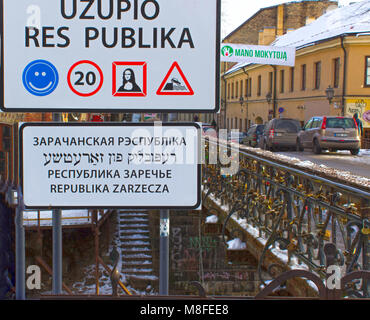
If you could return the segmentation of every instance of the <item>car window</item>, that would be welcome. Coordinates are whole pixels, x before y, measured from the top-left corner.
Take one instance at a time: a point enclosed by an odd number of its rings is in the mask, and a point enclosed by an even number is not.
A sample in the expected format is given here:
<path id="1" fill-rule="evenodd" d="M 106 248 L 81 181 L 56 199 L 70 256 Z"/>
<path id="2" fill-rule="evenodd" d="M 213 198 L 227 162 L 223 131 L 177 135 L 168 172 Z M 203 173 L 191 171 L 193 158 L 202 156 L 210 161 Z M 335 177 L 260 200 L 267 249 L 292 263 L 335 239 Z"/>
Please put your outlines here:
<path id="1" fill-rule="evenodd" d="M 253 133 L 251 132 L 253 132 L 255 128 L 253 127 L 249 129 L 247 133 L 249 135 Z"/>
<path id="2" fill-rule="evenodd" d="M 300 125 L 298 121 L 284 120 L 280 121 L 277 121 L 275 128 L 278 130 L 282 130 L 288 133 L 297 133 L 300 129 Z"/>
<path id="3" fill-rule="evenodd" d="M 351 118 L 327 118 L 326 125 L 327 128 L 355 128 L 355 123 L 353 119 Z"/>
<path id="4" fill-rule="evenodd" d="M 306 129 L 306 130 L 311 128 L 313 121 L 313 119 L 310 119 L 306 124 L 304 128 Z"/>
<path id="5" fill-rule="evenodd" d="M 321 119 L 319 118 L 314 118 L 312 123 L 312 127 L 310 128 L 319 128 L 321 123 Z"/>

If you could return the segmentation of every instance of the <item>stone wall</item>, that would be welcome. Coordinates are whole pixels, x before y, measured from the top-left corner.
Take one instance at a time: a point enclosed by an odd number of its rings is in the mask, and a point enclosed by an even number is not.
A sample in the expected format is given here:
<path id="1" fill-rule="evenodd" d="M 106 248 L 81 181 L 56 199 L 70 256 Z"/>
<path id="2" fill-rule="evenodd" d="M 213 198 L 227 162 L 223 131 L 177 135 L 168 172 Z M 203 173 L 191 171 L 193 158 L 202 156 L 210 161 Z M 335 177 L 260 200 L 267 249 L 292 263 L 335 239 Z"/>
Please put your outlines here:
<path id="1" fill-rule="evenodd" d="M 170 216 L 170 237 L 169 260 L 170 275 L 169 276 L 169 295 L 197 295 L 198 291 L 190 282 L 195 281 L 202 283 L 206 291 L 207 295 L 233 295 L 254 296 L 257 292 L 256 260 L 248 261 L 241 261 L 236 259 L 230 260 L 226 248 L 221 238 L 221 224 L 204 224 L 206 216 L 211 214 L 205 209 L 202 211 L 171 211 Z M 153 250 L 153 264 L 159 277 L 159 212 L 152 211 L 150 214 L 151 233 Z"/>

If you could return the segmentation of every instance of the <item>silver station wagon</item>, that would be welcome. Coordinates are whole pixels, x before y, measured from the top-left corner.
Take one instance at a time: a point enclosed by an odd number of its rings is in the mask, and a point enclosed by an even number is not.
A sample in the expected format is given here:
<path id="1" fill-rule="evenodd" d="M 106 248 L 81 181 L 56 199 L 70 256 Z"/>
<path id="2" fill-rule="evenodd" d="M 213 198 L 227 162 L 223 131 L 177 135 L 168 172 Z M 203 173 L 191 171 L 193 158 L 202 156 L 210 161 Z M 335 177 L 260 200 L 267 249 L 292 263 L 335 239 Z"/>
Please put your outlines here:
<path id="1" fill-rule="evenodd" d="M 328 150 L 332 152 L 339 150 L 349 150 L 352 155 L 358 155 L 360 148 L 360 137 L 359 137 L 357 125 L 353 118 L 349 117 L 327 116 L 321 116 L 319 117 L 312 117 L 306 124 L 298 134 L 296 147 L 298 151 L 303 151 L 305 147 L 312 149 L 315 154 L 319 154 L 324 150 Z"/>

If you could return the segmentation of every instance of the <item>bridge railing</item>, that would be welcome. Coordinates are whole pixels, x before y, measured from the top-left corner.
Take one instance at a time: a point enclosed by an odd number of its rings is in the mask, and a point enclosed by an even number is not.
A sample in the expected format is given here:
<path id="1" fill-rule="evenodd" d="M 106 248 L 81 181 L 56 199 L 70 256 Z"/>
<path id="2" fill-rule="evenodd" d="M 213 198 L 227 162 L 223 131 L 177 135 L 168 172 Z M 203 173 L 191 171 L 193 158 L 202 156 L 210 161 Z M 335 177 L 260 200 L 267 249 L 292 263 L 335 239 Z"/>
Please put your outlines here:
<path id="1" fill-rule="evenodd" d="M 211 196 L 218 199 L 223 207 L 228 207 L 229 211 L 223 227 L 223 235 L 230 219 L 240 220 L 257 229 L 260 237 L 267 240 L 259 258 L 258 270 L 261 283 L 266 284 L 261 272 L 266 253 L 277 245 L 280 250 L 286 250 L 289 264 L 294 257 L 298 264 L 303 266 L 323 279 L 327 278 L 324 248 L 330 242 L 337 248 L 332 260 L 335 265 L 341 268 L 341 272 L 345 274 L 361 270 L 370 271 L 369 237 L 370 233 L 370 190 L 346 184 L 346 181 L 333 180 L 329 177 L 320 176 L 316 173 L 302 170 L 272 160 L 267 156 L 256 155 L 252 152 L 238 150 L 239 167 L 236 173 L 232 175 L 224 175 L 220 174 L 223 165 L 219 161 L 213 164 L 207 163 L 203 166 L 203 189 L 206 197 Z M 369 297 L 369 285 L 365 278 L 356 283 L 352 282 L 347 285 L 347 294 L 358 297 Z M 209 150 L 214 148 L 215 141 L 206 141 L 205 146 L 205 158 L 210 159 Z M 226 149 L 220 152 L 235 152 L 235 147 L 220 142 L 217 147 Z M 280 266 L 270 266 L 275 268 Z"/>

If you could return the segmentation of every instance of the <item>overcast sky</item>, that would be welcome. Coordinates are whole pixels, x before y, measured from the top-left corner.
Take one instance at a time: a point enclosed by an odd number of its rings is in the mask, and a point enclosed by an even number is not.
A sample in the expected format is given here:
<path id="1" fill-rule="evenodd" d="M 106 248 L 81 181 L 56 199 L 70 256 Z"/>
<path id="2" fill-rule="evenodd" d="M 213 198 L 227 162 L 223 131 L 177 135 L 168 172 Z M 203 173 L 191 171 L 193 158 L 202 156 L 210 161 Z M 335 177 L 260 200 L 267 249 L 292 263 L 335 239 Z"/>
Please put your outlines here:
<path id="1" fill-rule="evenodd" d="M 260 0 L 256 1 L 248 0 L 222 0 L 222 17 L 221 34 L 222 38 L 224 37 L 240 25 L 260 9 L 266 7 L 267 7 L 291 1 L 271 0 Z M 358 2 L 361 0 L 339 0 L 339 6 L 347 5 L 352 2 Z"/>

